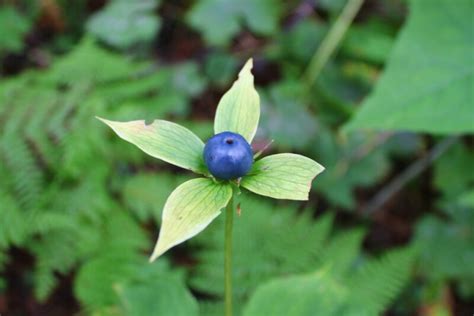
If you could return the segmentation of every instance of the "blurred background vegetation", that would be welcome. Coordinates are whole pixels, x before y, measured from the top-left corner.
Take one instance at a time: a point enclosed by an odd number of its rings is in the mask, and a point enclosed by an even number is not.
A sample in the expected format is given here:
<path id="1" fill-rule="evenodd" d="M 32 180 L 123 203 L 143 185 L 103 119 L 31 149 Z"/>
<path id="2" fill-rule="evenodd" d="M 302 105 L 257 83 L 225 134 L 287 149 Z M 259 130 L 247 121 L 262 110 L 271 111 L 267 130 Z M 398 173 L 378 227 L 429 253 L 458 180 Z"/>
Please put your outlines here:
<path id="1" fill-rule="evenodd" d="M 212 120 L 218 102 L 247 58 L 254 57 L 253 71 L 262 102 L 262 119 L 253 149 L 259 150 L 273 138 L 274 142 L 267 153 L 291 150 L 310 156 L 327 168 L 315 181 L 308 203 L 278 202 L 243 195 L 241 216 L 235 218 L 234 283 L 236 313 L 246 315 L 471 315 L 474 311 L 474 82 L 474 2 L 470 0 L 240 0 L 139 0 L 0 0 L 0 315 L 185 315 L 223 315 L 223 226 L 222 217 L 196 238 L 179 246 L 152 265 L 147 260 L 158 234 L 162 207 L 170 191 L 192 175 L 159 162 L 113 136 L 111 131 L 94 119 L 95 115 L 120 120 L 167 118 L 190 127 L 204 139 L 212 135 Z"/>

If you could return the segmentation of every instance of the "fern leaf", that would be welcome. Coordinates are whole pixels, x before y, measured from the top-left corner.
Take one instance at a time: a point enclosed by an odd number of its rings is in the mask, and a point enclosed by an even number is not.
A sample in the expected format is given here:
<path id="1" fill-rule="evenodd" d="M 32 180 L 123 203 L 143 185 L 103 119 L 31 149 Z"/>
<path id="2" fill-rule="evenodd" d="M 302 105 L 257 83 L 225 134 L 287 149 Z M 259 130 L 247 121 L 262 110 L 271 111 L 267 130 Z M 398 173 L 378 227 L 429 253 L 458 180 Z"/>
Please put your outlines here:
<path id="1" fill-rule="evenodd" d="M 348 280 L 348 285 L 353 296 L 351 300 L 352 310 L 362 310 L 371 315 L 377 315 L 383 312 L 398 295 L 406 284 L 410 277 L 416 251 L 416 247 L 409 247 L 388 252 L 378 259 L 372 259 L 360 267 Z"/>

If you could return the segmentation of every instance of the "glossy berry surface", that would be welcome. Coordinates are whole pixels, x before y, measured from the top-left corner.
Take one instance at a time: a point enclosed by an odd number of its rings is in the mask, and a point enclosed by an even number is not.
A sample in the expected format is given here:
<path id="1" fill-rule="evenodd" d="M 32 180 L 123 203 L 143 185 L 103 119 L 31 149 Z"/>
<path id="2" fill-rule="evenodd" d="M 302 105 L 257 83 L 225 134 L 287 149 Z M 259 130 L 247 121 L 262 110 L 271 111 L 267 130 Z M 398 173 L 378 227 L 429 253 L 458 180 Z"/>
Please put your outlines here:
<path id="1" fill-rule="evenodd" d="M 228 132 L 223 132 L 213 136 L 206 143 L 203 156 L 207 167 L 211 174 L 216 178 L 225 180 L 236 179 L 247 174 L 251 168 L 253 161 L 253 154 L 250 144 L 239 134 Z"/>

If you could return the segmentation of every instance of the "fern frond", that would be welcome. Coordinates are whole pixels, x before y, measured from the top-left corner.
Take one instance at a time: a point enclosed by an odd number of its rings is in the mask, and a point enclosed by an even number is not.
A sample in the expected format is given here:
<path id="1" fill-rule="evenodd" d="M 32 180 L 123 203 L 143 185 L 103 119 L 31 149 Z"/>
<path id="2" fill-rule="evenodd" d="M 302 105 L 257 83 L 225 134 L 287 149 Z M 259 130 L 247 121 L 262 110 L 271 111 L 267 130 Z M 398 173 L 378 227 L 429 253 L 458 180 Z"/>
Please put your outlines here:
<path id="1" fill-rule="evenodd" d="M 362 242 L 365 235 L 365 229 L 352 229 L 344 232 L 340 232 L 332 237 L 319 258 L 320 266 L 330 266 L 332 273 L 337 276 L 344 276 L 355 262 L 360 253 Z"/>
<path id="2" fill-rule="evenodd" d="M 1 207 L 0 220 L 0 249 L 6 249 L 10 245 L 20 245 L 24 240 L 27 234 L 28 230 L 28 223 L 25 219 L 15 200 L 8 194 L 0 189 L 0 203 Z"/>
<path id="3" fill-rule="evenodd" d="M 15 78 L 2 81 L 0 89 L 0 249 L 5 252 L 13 245 L 24 248 L 35 256 L 35 267 L 33 272 L 34 292 L 43 301 L 54 289 L 58 277 L 84 265 L 87 273 L 96 273 L 87 268 L 97 258 L 104 256 L 107 263 L 96 263 L 99 268 L 110 266 L 123 259 L 126 266 L 131 262 L 132 268 L 128 274 L 118 268 L 117 277 L 120 282 L 138 274 L 143 265 L 133 265 L 136 260 L 147 262 L 143 252 L 150 247 L 150 238 L 136 219 L 123 211 L 116 202 L 116 197 L 124 196 L 131 211 L 138 215 L 137 207 L 146 209 L 140 219 L 144 221 L 152 217 L 157 221 L 161 211 L 152 197 L 158 185 L 164 195 L 175 186 L 176 177 L 170 178 L 140 192 L 151 198 L 140 205 L 135 205 L 137 191 L 128 186 L 127 192 L 122 194 L 124 184 L 131 175 L 128 166 L 132 164 L 138 167 L 150 158 L 130 149 L 118 140 L 106 137 L 111 133 L 94 119 L 95 115 L 120 115 L 119 111 L 138 112 L 145 117 L 164 116 L 170 113 L 186 113 L 190 97 L 199 92 L 202 87 L 197 71 L 188 66 L 179 68 L 179 77 L 168 67 L 141 76 L 142 70 L 150 65 L 132 61 L 101 48 L 86 37 L 74 51 L 58 59 L 49 70 L 30 72 Z M 110 284 L 102 288 L 94 288 L 91 295 L 107 297 L 113 289 Z M 90 303 L 94 306 L 93 312 L 112 310 L 102 305 Z M 82 303 L 87 306 L 92 299 L 81 292 Z M 87 290 L 93 277 L 85 277 Z M 160 188 L 166 181 L 167 189 Z"/>
<path id="4" fill-rule="evenodd" d="M 40 302 L 44 302 L 47 298 L 52 292 L 57 285 L 58 281 L 51 267 L 45 266 L 39 266 L 35 268 L 33 276 L 34 280 L 34 290 L 35 296 Z"/>
<path id="5" fill-rule="evenodd" d="M 10 171 L 9 172 L 10 177 L 8 181 L 12 182 L 17 198 L 22 208 L 28 209 L 33 208 L 39 199 L 44 181 L 43 178 L 43 174 L 39 168 L 34 158 L 34 155 L 24 140 L 11 134 L 5 134 L 0 140 L 0 157 Z"/>
<path id="6" fill-rule="evenodd" d="M 379 315 L 387 308 L 400 293 L 408 281 L 411 275 L 411 271 L 417 251 L 415 247 L 410 247 L 390 251 L 377 259 L 372 259 L 365 263 L 356 271 L 352 275 L 348 280 L 348 286 L 352 294 L 351 301 L 349 310 L 355 310 L 363 311 L 368 315 Z"/>

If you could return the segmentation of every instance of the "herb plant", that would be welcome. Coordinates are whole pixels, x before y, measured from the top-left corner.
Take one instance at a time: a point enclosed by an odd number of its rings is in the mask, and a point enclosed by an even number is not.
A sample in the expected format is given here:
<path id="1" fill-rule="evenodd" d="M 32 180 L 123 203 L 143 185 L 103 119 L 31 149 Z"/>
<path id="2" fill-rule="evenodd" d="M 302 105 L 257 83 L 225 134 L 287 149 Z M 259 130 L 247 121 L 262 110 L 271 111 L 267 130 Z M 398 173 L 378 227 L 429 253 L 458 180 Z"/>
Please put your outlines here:
<path id="1" fill-rule="evenodd" d="M 240 192 L 241 187 L 258 194 L 279 199 L 307 200 L 312 180 L 325 169 L 313 160 L 303 156 L 290 153 L 271 155 L 257 161 L 252 165 L 251 149 L 249 145 L 252 141 L 257 130 L 260 114 L 260 103 L 258 94 L 254 87 L 254 80 L 251 71 L 253 60 L 249 60 L 240 72 L 239 77 L 232 87 L 222 98 L 217 108 L 214 124 L 215 136 L 210 139 L 206 145 L 193 133 L 186 128 L 168 121 L 156 120 L 149 125 L 144 121 L 117 122 L 101 119 L 116 132 L 118 136 L 135 145 L 149 155 L 204 176 L 183 183 L 171 193 L 164 207 L 160 235 L 150 260 L 154 261 L 168 250 L 201 232 L 205 228 L 220 214 L 222 208 L 226 207 L 225 242 L 225 287 L 226 315 L 232 315 L 231 261 L 232 257 L 232 233 L 233 215 L 236 210 L 236 197 Z"/>
<path id="2" fill-rule="evenodd" d="M 397 315 L 472 315 L 474 292 L 474 181 L 473 112 L 472 83 L 474 78 L 472 0 L 381 1 L 375 6 L 364 0 L 331 1 L 219 0 L 171 1 L 154 0 L 130 1 L 118 0 L 50 1 L 0 1 L 0 234 L 0 315 L 223 316 L 225 304 L 225 265 L 230 271 L 230 247 L 225 248 L 223 232 L 232 230 L 232 244 L 233 314 L 245 316 L 280 315 L 298 316 Z M 252 70 L 258 87 L 260 115 L 253 148 L 262 148 L 266 139 L 273 140 L 271 153 L 297 152 L 321 163 L 327 169 L 314 181 L 309 202 L 273 200 L 246 192 L 262 162 L 252 150 L 245 131 L 222 128 L 214 132 L 214 112 L 221 96 L 231 86 L 247 55 L 259 56 Z M 184 214 L 181 220 L 170 210 L 164 224 L 161 219 L 167 199 L 179 185 L 198 176 L 208 194 L 233 192 L 226 206 L 242 212 L 240 217 L 218 216 L 203 231 L 150 265 L 149 254 L 161 223 L 169 234 L 197 211 L 218 214 L 216 202 L 224 206 L 223 198 L 203 200 L 205 193 L 169 201 Z M 198 171 L 199 176 L 144 154 L 130 146 L 94 119 L 94 115 L 118 121 L 144 120 L 151 130 L 154 118 L 168 118 L 192 131 L 201 140 L 179 135 L 153 150 L 170 152 L 168 160 Z M 298 192 L 269 179 L 275 197 Z M 160 132 L 151 135 L 177 134 L 173 123 L 159 122 Z M 254 110 L 254 93 L 252 85 L 245 95 Z M 233 102 L 245 94 L 230 92 L 225 102 Z"/>

